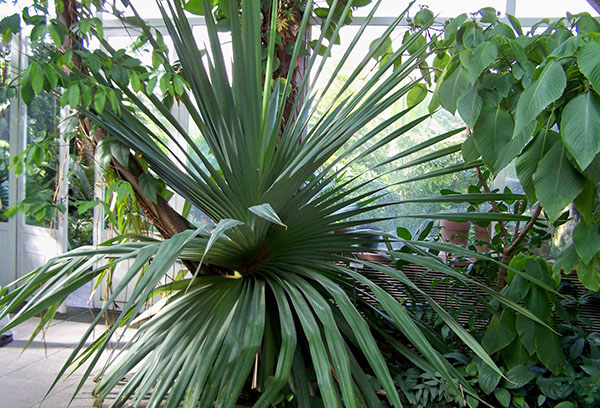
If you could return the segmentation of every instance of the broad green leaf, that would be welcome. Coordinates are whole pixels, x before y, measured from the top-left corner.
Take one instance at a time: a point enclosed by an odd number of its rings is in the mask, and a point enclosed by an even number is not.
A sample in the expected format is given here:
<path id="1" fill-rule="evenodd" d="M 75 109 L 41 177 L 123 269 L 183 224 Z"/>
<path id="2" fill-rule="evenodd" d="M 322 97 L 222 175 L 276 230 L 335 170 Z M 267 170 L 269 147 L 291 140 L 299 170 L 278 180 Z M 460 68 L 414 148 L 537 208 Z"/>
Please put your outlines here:
<path id="1" fill-rule="evenodd" d="M 109 89 L 107 95 L 112 109 L 118 114 L 119 114 L 121 107 L 116 93 L 113 89 Z"/>
<path id="2" fill-rule="evenodd" d="M 21 22 L 19 14 L 15 14 L 17 13 L 4 17 L 0 22 L 0 35 L 2 35 L 2 39 L 8 44 L 12 35 L 20 31 Z"/>
<path id="3" fill-rule="evenodd" d="M 92 209 L 97 205 L 99 204 L 103 204 L 103 202 L 99 200 L 93 200 L 89 201 L 77 201 L 73 203 L 77 208 L 78 212 L 80 215 Z"/>
<path id="4" fill-rule="evenodd" d="M 519 337 L 521 344 L 529 355 L 533 355 L 535 352 L 535 343 L 536 329 L 543 327 L 524 316 L 520 315 L 516 319 L 516 327 Z"/>
<path id="5" fill-rule="evenodd" d="M 576 251 L 580 258 L 585 264 L 589 264 L 600 249 L 600 225 L 593 223 L 589 225 L 583 222 L 580 222 L 573 231 L 573 241 Z"/>
<path id="6" fill-rule="evenodd" d="M 598 194 L 597 183 L 591 182 L 590 180 L 586 180 L 585 187 L 579 195 L 574 202 L 575 206 L 579 212 L 584 222 L 589 224 L 593 222 L 593 215 L 595 208 L 596 198 Z"/>
<path id="7" fill-rule="evenodd" d="M 102 110 L 103 112 L 106 101 L 106 93 L 104 89 L 105 88 L 98 88 L 94 94 L 93 103 L 94 108 L 98 113 L 102 113 Z"/>
<path id="8" fill-rule="evenodd" d="M 427 95 L 427 85 L 420 83 L 411 89 L 407 95 L 407 107 L 412 107 L 417 105 L 425 99 Z"/>
<path id="9" fill-rule="evenodd" d="M 581 283 L 588 289 L 594 291 L 600 290 L 600 271 L 596 268 L 597 260 L 595 259 L 592 263 L 586 264 L 580 261 L 576 264 L 577 275 Z"/>
<path id="10" fill-rule="evenodd" d="M 146 92 L 146 94 L 151 95 L 153 92 L 158 80 L 158 76 L 152 76 L 148 81 L 145 88 Z"/>
<path id="11" fill-rule="evenodd" d="M 477 160 L 482 155 L 477 149 L 474 139 L 471 134 L 463 143 L 461 151 L 463 158 L 465 162 L 471 162 Z"/>
<path id="12" fill-rule="evenodd" d="M 576 407 L 573 402 L 569 401 L 563 401 L 561 402 L 554 406 L 554 408 L 574 408 Z"/>
<path id="13" fill-rule="evenodd" d="M 557 261 L 553 267 L 553 274 L 557 275 L 561 273 L 570 274 L 575 268 L 577 264 L 578 260 L 578 255 L 574 246 L 574 244 L 570 244 L 559 253 Z"/>
<path id="14" fill-rule="evenodd" d="M 553 60 L 551 60 L 543 69 L 537 79 L 529 86 L 524 90 L 519 99 L 515 115 L 515 122 L 514 135 L 518 135 L 530 122 L 535 120 L 544 109 L 561 96 L 566 86 L 566 75 L 560 63 Z"/>
<path id="15" fill-rule="evenodd" d="M 427 8 L 423 8 L 420 10 L 415 14 L 414 21 L 417 26 L 425 26 L 429 24 L 433 21 L 434 17 L 434 13 L 429 9 Z"/>
<path id="16" fill-rule="evenodd" d="M 454 114 L 457 107 L 457 102 L 459 98 L 469 85 L 469 80 L 467 71 L 463 67 L 458 67 L 453 73 L 440 84 L 438 91 L 439 102 L 445 109 Z"/>
<path id="17" fill-rule="evenodd" d="M 45 157 L 45 155 L 44 151 L 41 146 L 37 145 L 33 145 L 30 150 L 28 154 L 28 155 L 31 159 L 32 162 L 37 166 L 41 166 Z"/>
<path id="18" fill-rule="evenodd" d="M 466 13 L 463 13 L 450 20 L 446 26 L 444 32 L 444 37 L 445 39 L 449 39 L 452 35 L 456 33 L 456 32 L 468 18 Z"/>
<path id="19" fill-rule="evenodd" d="M 80 89 L 78 84 L 74 84 L 68 87 L 66 92 L 68 96 L 68 101 L 70 106 L 74 109 L 76 108 L 79 102 L 80 98 Z"/>
<path id="20" fill-rule="evenodd" d="M 99 164 L 102 169 L 106 169 L 110 163 L 112 159 L 112 155 L 110 146 L 112 142 L 109 138 L 103 138 L 97 145 L 95 151 L 95 161 Z"/>
<path id="21" fill-rule="evenodd" d="M 138 181 L 141 189 L 143 193 L 151 202 L 156 203 L 157 201 L 157 187 L 155 178 L 151 174 L 147 173 L 142 173 L 139 177 Z"/>
<path id="22" fill-rule="evenodd" d="M 373 52 L 372 58 L 378 61 L 385 57 L 385 56 L 393 54 L 392 41 L 389 36 L 384 39 L 382 43 L 377 47 L 377 45 L 381 40 L 380 38 L 376 38 L 370 43 L 369 48 L 370 52 Z"/>
<path id="23" fill-rule="evenodd" d="M 44 71 L 47 79 L 51 87 L 51 88 L 55 88 L 57 86 L 58 82 L 58 75 L 54 67 L 53 66 L 48 64 L 49 65 L 44 65 Z"/>
<path id="24" fill-rule="evenodd" d="M 446 67 L 450 60 L 450 56 L 446 53 L 445 53 L 441 55 L 436 55 L 434 59 L 432 64 L 434 68 L 436 68 L 434 71 L 434 76 L 436 81 L 438 81 L 441 76 L 443 71 Z"/>
<path id="25" fill-rule="evenodd" d="M 580 70 L 591 83 L 596 93 L 600 94 L 600 43 L 597 38 L 588 43 L 582 48 L 577 57 L 577 64 Z"/>
<path id="26" fill-rule="evenodd" d="M 61 47 L 66 37 L 58 33 L 58 32 L 55 26 L 51 25 L 48 30 L 49 33 L 56 46 L 57 47 Z"/>
<path id="27" fill-rule="evenodd" d="M 585 32 L 592 33 L 598 33 L 600 30 L 600 23 L 593 17 L 589 13 L 585 12 L 580 14 L 580 16 L 577 20 L 576 25 L 578 34 L 581 34 Z"/>
<path id="28" fill-rule="evenodd" d="M 504 381 L 506 382 L 505 387 L 508 389 L 512 389 L 521 388 L 535 378 L 535 374 L 525 365 L 518 365 L 510 369 L 506 374 L 507 380 Z"/>
<path id="29" fill-rule="evenodd" d="M 510 23 L 519 36 L 522 36 L 523 34 L 522 27 L 520 21 L 514 16 L 508 13 L 507 12 L 507 16 Z"/>
<path id="30" fill-rule="evenodd" d="M 500 154 L 503 148 L 510 142 L 513 132 L 514 123 L 511 115 L 500 107 L 489 107 L 485 106 L 482 110 L 473 130 L 474 141 L 483 159 L 493 172 L 498 171 L 496 164 L 503 159 Z"/>
<path id="31" fill-rule="evenodd" d="M 523 364 L 528 365 L 532 365 L 537 363 L 537 357 L 532 357 L 530 355 L 522 344 L 520 339 L 517 337 L 512 343 L 501 352 L 502 358 L 504 363 L 506 367 L 510 369 L 518 365 Z M 533 355 L 535 356 L 535 345 L 533 351 Z"/>
<path id="32" fill-rule="evenodd" d="M 557 142 L 540 161 L 538 168 L 533 177 L 534 184 L 537 197 L 544 210 L 552 222 L 561 214 L 565 207 L 575 199 L 583 189 L 585 184 L 585 180 L 581 174 L 571 165 L 567 158 L 567 153 L 562 143 Z"/>
<path id="33" fill-rule="evenodd" d="M 466 48 L 473 49 L 480 45 L 485 39 L 483 31 L 480 27 L 476 26 L 472 26 L 465 31 L 462 37 L 463 44 Z"/>
<path id="34" fill-rule="evenodd" d="M 572 393 L 572 389 L 570 384 L 564 382 L 561 377 L 553 376 L 548 377 L 538 377 L 536 382 L 540 390 L 543 394 L 549 398 L 556 400 L 562 400 L 568 397 Z"/>
<path id="35" fill-rule="evenodd" d="M 481 364 L 479 368 L 478 377 L 478 383 L 481 389 L 484 393 L 489 395 L 496 387 L 500 381 L 501 375 L 494 370 L 486 364 Z"/>
<path id="36" fill-rule="evenodd" d="M 188 0 L 183 7 L 188 11 L 193 14 L 202 15 L 204 15 L 204 7 L 202 6 L 203 0 Z M 215 1 L 211 0 L 210 4 L 214 7 L 214 2 Z"/>
<path id="37" fill-rule="evenodd" d="M 268 221 L 281 226 L 287 229 L 287 225 L 283 223 L 273 208 L 267 203 L 257 205 L 249 208 L 249 211 L 258 216 Z"/>
<path id="38" fill-rule="evenodd" d="M 141 81 L 139 75 L 135 72 L 131 72 L 130 77 L 131 86 L 134 92 L 138 92 L 142 90 L 142 86 Z"/>
<path id="39" fill-rule="evenodd" d="M 402 239 L 408 240 L 412 239 L 412 235 L 410 231 L 406 228 L 402 227 L 397 227 L 396 232 L 397 236 Z"/>
<path id="40" fill-rule="evenodd" d="M 485 7 L 479 10 L 479 14 L 481 15 L 481 21 L 485 23 L 489 23 L 493 24 L 497 22 L 498 18 L 498 15 L 496 11 L 493 7 Z"/>
<path id="41" fill-rule="evenodd" d="M 525 127 L 522 132 L 517 135 L 510 140 L 500 152 L 499 159 L 496 163 L 496 171 L 499 171 L 504 168 L 514 160 L 522 151 L 530 140 L 535 129 L 536 122 L 530 122 L 530 124 Z"/>
<path id="42" fill-rule="evenodd" d="M 494 395 L 498 401 L 503 407 L 508 408 L 510 404 L 511 399 L 511 395 L 509 391 L 503 388 L 499 388 L 494 391 Z"/>
<path id="43" fill-rule="evenodd" d="M 582 353 L 586 344 L 586 339 L 582 338 L 579 338 L 579 339 L 575 341 L 569 350 L 569 357 L 573 360 L 574 360 L 581 356 Z"/>
<path id="44" fill-rule="evenodd" d="M 544 327 L 540 327 L 536 335 L 536 353 L 541 362 L 555 375 L 559 375 L 563 371 L 566 361 L 562 348 L 562 342 L 558 335 Z"/>
<path id="45" fill-rule="evenodd" d="M 485 347 L 489 354 L 492 354 L 501 350 L 513 342 L 517 334 L 515 328 L 515 313 L 509 310 L 505 310 L 501 313 L 501 317 L 493 316 L 486 331 L 484 336 L 481 341 L 481 344 Z"/>
<path id="46" fill-rule="evenodd" d="M 130 152 L 130 148 L 121 143 L 114 140 L 110 145 L 111 154 L 122 166 L 127 167 L 129 166 L 129 158 Z"/>
<path id="47" fill-rule="evenodd" d="M 540 162 L 545 155 L 560 138 L 559 134 L 550 130 L 542 129 L 534 138 L 525 149 L 521 155 L 515 161 L 518 178 L 530 202 L 537 202 L 537 197 L 534 184 L 533 177 L 538 168 Z"/>
<path id="48" fill-rule="evenodd" d="M 472 129 L 475 125 L 476 122 L 479 117 L 482 107 L 482 100 L 478 92 L 476 86 L 471 86 L 464 91 L 457 101 L 457 105 L 458 111 L 461 117 L 466 124 Z"/>
<path id="49" fill-rule="evenodd" d="M 40 64 L 35 61 L 31 66 L 31 85 L 33 90 L 35 94 L 39 94 L 43 88 L 44 84 L 44 72 Z"/>
<path id="50" fill-rule="evenodd" d="M 563 110 L 560 123 L 561 136 L 565 146 L 571 154 L 581 169 L 586 169 L 600 151 L 600 108 L 600 98 L 592 92 L 587 92 L 576 97 L 569 101 Z"/>
<path id="51" fill-rule="evenodd" d="M 92 104 L 93 100 L 92 101 L 93 96 L 91 90 L 91 88 L 85 84 L 81 84 L 81 94 L 82 106 L 84 109 L 88 109 Z"/>
<path id="52" fill-rule="evenodd" d="M 416 38 L 410 45 L 406 50 L 410 53 L 408 54 L 414 55 L 420 51 L 427 43 L 427 41 L 424 35 L 423 34 L 415 33 L 411 35 L 407 30 L 403 38 L 403 44 L 405 43 L 415 34 Z"/>
<path id="53" fill-rule="evenodd" d="M 469 79 L 471 84 L 475 84 L 481 73 L 494 62 L 498 54 L 498 50 L 497 45 L 490 41 L 487 41 L 480 44 L 473 50 L 469 64 L 467 68 L 469 72 Z"/>

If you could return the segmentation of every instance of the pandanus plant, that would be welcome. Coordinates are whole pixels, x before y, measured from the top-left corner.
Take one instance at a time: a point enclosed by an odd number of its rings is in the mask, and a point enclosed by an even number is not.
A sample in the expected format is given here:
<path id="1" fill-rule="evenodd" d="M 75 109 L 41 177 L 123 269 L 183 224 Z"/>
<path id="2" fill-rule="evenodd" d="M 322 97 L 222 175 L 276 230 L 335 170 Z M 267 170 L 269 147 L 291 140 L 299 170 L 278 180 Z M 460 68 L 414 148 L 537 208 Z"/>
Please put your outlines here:
<path id="1" fill-rule="evenodd" d="M 82 247 L 61 255 L 19 280 L 15 290 L 2 296 L 0 306 L 14 315 L 10 328 L 43 311 L 45 325 L 68 294 L 90 281 L 101 282 L 116 265 L 126 265 L 127 270 L 102 309 L 102 313 L 130 286 L 129 297 L 115 321 L 100 337 L 87 344 L 101 316 L 94 320 L 62 368 L 59 378 L 72 366 L 84 371 L 78 393 L 119 329 L 128 328 L 150 299 L 163 295 L 162 305 L 135 332 L 130 342 L 100 368 L 95 394 L 101 402 L 119 385 L 115 406 L 138 403 L 150 393 L 148 406 L 235 406 L 244 390 L 255 388 L 254 407 L 265 407 L 282 403 L 306 407 L 318 396 L 326 407 L 402 406 L 382 346 L 395 349 L 417 365 L 442 375 L 458 397 L 461 377 L 431 344 L 404 305 L 348 264 L 349 256 L 378 239 L 357 228 L 380 220 L 373 212 L 384 205 L 373 199 L 384 189 L 365 173 L 333 184 L 351 166 L 404 135 L 426 117 L 404 122 L 411 108 L 400 111 L 371 130 L 361 131 L 387 109 L 400 101 L 419 81 L 409 79 L 427 55 L 428 43 L 399 62 L 418 35 L 406 40 L 355 92 L 349 92 L 381 44 L 376 43 L 327 101 L 329 106 L 318 111 L 316 107 L 332 89 L 333 82 L 357 44 L 376 8 L 369 14 L 323 88 L 314 87 L 326 61 L 315 52 L 308 57 L 307 71 L 291 110 L 299 113 L 282 125 L 291 81 L 309 20 L 311 1 L 307 1 L 286 78 L 274 80 L 263 72 L 273 70 L 277 0 L 272 3 L 272 23 L 266 71 L 261 59 L 261 14 L 256 0 L 242 0 L 241 14 L 235 2 L 230 2 L 232 61 L 229 77 L 214 19 L 209 11 L 205 16 L 210 48 L 206 53 L 199 47 L 180 1 L 157 2 L 179 62 L 177 74 L 183 77 L 187 89 L 178 96 L 211 152 L 203 151 L 158 95 L 134 91 L 127 81 L 120 81 L 91 68 L 90 75 L 103 87 L 118 90 L 124 98 L 115 105 L 81 107 L 81 112 L 115 141 L 147 162 L 150 170 L 165 181 L 167 186 L 204 213 L 214 224 L 190 229 L 163 240 L 131 236 L 94 247 Z M 441 317 L 483 361 L 499 371 L 482 347 L 433 300 L 428 300 Z M 364 307 L 376 312 L 404 338 L 391 338 L 385 330 L 376 331 Z M 393 157 L 399 159 L 419 152 L 458 133 L 452 130 Z M 173 266 L 183 268 L 182 262 L 192 270 L 187 276 L 161 287 L 160 283 Z M 417 289 L 399 270 L 382 265 L 370 264 L 394 280 Z M 314 48 L 328 55 L 336 41 L 326 41 L 324 28 Z M 331 13 L 323 23 L 337 38 L 340 27 Z M 471 167 L 478 163 L 460 163 L 424 177 Z M 340 1 L 339 21 L 344 21 L 353 4 Z M 381 45 L 406 15 L 406 10 L 384 32 Z M 193 155 L 183 146 L 174 151 L 169 148 L 184 139 Z M 452 274 L 452 270 L 432 258 L 428 262 Z M 369 304 L 354 295 L 358 289 L 371 298 Z M 473 394 L 468 384 L 462 383 L 462 391 Z M 105 43 L 105 49 L 114 55 L 118 53 Z M 372 377 L 380 384 L 379 390 L 372 386 Z"/>

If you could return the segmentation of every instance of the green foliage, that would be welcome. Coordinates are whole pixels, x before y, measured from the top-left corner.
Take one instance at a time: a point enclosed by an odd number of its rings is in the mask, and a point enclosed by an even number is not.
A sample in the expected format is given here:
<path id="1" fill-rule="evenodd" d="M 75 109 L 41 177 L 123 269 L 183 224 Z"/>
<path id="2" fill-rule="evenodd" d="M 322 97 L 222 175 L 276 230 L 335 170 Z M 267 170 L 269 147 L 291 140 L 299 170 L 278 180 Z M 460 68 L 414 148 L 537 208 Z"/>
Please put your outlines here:
<path id="1" fill-rule="evenodd" d="M 437 65 L 443 72 L 436 77 L 437 84 L 433 100 L 439 100 L 442 107 L 451 112 L 456 110 L 473 131 L 473 143 L 463 145 L 463 156 L 472 158 L 480 154 L 487 167 L 496 174 L 515 159 L 519 179 L 531 203 L 538 201 L 550 220 L 556 220 L 563 212 L 566 206 L 574 202 L 585 211 L 584 221 L 588 226 L 597 224 L 596 215 L 598 178 L 595 173 L 595 161 L 600 160 L 597 136 L 600 126 L 598 51 L 600 47 L 599 25 L 586 13 L 571 15 L 551 23 L 544 20 L 533 26 L 530 32 L 524 33 L 520 22 L 513 16 L 509 16 L 510 26 L 497 19 L 494 9 L 486 8 L 479 11 L 480 19 L 467 20 L 465 14 L 447 22 L 443 41 L 439 42 L 436 59 Z M 597 262 L 586 258 L 581 273 L 588 288 L 598 289 L 600 281 Z M 535 30 L 543 25 L 547 26 L 545 30 Z"/>
<path id="2" fill-rule="evenodd" d="M 547 348 L 553 349 L 552 339 L 558 339 L 558 349 L 564 359 L 562 373 L 554 374 L 537 358 L 535 350 L 530 354 L 523 346 L 522 330 L 517 322 L 518 335 L 512 343 L 501 351 L 492 355 L 502 371 L 502 375 L 480 361 L 470 350 L 466 350 L 444 323 L 432 311 L 426 304 L 410 308 L 420 320 L 431 329 L 428 335 L 445 343 L 447 356 L 452 356 L 453 367 L 477 392 L 478 399 L 467 400 L 471 406 L 536 407 L 553 407 L 557 406 L 585 408 L 594 407 L 598 402 L 597 390 L 600 384 L 598 376 L 600 345 L 598 333 L 594 331 L 589 322 L 580 317 L 580 307 L 591 299 L 598 298 L 598 293 L 588 292 L 577 300 L 569 295 L 568 283 L 562 282 L 558 288 L 561 293 L 553 307 L 561 314 L 562 323 L 552 325 L 559 335 L 549 331 Z M 417 363 L 415 367 L 404 370 L 396 377 L 396 381 L 410 406 L 421 407 L 437 407 L 456 406 L 461 404 L 453 399 L 444 380 L 430 375 Z M 456 297 L 448 308 L 448 313 L 465 315 L 471 312 L 462 308 L 468 300 L 456 287 L 459 282 L 444 280 Z M 537 274 L 549 272 L 541 259 L 527 256 L 514 259 L 513 266 L 527 268 Z M 510 285 L 504 291 L 507 296 L 527 299 L 530 290 L 539 287 L 514 281 L 519 276 L 513 275 Z M 485 337 L 489 332 L 490 314 L 477 316 L 477 324 L 471 331 L 476 338 Z M 544 291 L 545 297 L 550 291 Z"/>
<path id="3" fill-rule="evenodd" d="M 565 357 L 563 353 L 560 338 L 552 329 L 556 327 L 552 310 L 549 304 L 558 304 L 557 299 L 553 293 L 538 286 L 532 286 L 523 276 L 509 276 L 509 284 L 500 292 L 508 297 L 523 304 L 548 326 L 544 326 L 522 315 L 515 316 L 514 312 L 506 310 L 502 311 L 500 317 L 494 316 L 481 342 L 491 354 L 522 346 L 535 360 L 540 362 L 556 375 L 562 374 L 565 364 Z M 511 267 L 521 271 L 531 278 L 537 279 L 550 287 L 554 285 L 552 272 L 546 262 L 541 258 L 525 255 L 517 255 L 510 263 Z M 512 344 L 516 337 L 521 344 Z"/>

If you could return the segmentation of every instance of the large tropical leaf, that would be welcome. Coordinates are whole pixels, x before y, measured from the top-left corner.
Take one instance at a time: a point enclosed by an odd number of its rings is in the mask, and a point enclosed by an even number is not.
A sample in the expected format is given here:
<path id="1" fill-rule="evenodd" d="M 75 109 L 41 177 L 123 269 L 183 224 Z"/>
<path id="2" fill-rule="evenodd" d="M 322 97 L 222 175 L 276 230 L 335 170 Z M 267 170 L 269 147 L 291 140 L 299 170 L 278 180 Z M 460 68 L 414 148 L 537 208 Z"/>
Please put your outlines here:
<path id="1" fill-rule="evenodd" d="M 582 170 L 586 169 L 600 151 L 600 142 L 597 136 L 600 132 L 600 98 L 591 92 L 577 96 L 564 107 L 560 124 L 561 130 L 561 136 L 568 151 L 572 154 L 574 159 Z"/>
<path id="2" fill-rule="evenodd" d="M 566 75 L 560 63 L 555 61 L 551 61 L 542 68 L 539 77 L 528 87 L 524 90 L 519 99 L 516 110 L 515 119 L 514 135 L 518 135 L 531 122 L 549 105 L 560 97 L 565 89 L 567 80 Z"/>

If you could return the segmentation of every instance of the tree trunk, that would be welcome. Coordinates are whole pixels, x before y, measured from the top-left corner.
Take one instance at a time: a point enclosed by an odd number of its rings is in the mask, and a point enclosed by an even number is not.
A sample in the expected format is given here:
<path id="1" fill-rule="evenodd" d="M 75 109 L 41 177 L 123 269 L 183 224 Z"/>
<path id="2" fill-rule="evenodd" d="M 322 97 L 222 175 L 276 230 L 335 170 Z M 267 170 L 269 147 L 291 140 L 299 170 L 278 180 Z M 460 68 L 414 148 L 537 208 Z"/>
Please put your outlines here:
<path id="1" fill-rule="evenodd" d="M 273 73 L 273 79 L 282 78 L 286 80 L 289 68 L 292 62 L 292 56 L 287 50 L 288 45 L 295 43 L 300 29 L 304 10 L 300 8 L 299 2 L 291 0 L 280 2 L 278 17 L 278 32 L 281 36 L 281 44 L 275 44 L 275 56 L 279 61 L 279 66 Z M 299 114 L 302 106 L 302 101 L 305 96 L 306 86 L 302 94 L 299 94 L 301 85 L 305 76 L 308 60 L 307 56 L 300 56 L 296 64 L 291 80 L 291 91 L 285 101 L 283 119 L 281 126 L 281 131 L 283 131 L 289 122 L 293 122 Z M 271 20 L 271 15 L 270 10 L 262 9 L 263 16 L 262 25 L 263 41 L 267 43 Z M 308 49 L 309 35 L 308 29 L 304 34 L 303 45 Z M 293 112 L 294 104 L 299 97 L 300 98 Z"/>

